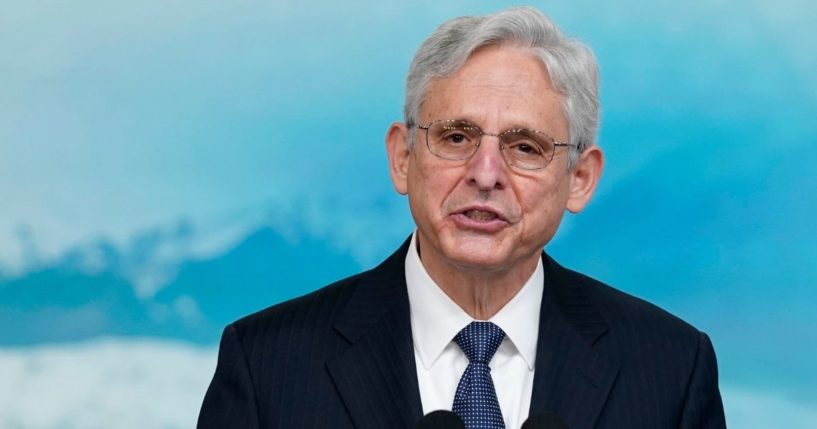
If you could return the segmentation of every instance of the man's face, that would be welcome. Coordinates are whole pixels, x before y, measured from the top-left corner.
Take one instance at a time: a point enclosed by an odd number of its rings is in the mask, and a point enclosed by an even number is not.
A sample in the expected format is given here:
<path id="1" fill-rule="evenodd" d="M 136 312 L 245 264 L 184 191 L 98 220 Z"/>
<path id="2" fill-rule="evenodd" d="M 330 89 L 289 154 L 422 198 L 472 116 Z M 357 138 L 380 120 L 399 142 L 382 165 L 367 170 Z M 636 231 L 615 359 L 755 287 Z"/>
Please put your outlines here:
<path id="1" fill-rule="evenodd" d="M 403 175 L 392 173 L 397 190 L 408 194 L 411 211 L 418 229 L 421 257 L 426 265 L 473 271 L 504 271 L 530 265 L 538 256 L 543 246 L 552 238 L 571 199 L 572 173 L 567 171 L 568 147 L 558 147 L 552 161 L 545 169 L 528 171 L 510 167 L 503 158 L 497 137 L 484 136 L 477 152 L 467 161 L 453 161 L 441 159 L 430 153 L 425 143 L 425 130 L 416 130 L 412 152 L 405 151 Z M 512 128 L 529 128 L 543 131 L 559 141 L 568 141 L 569 125 L 562 108 L 563 97 L 553 88 L 544 66 L 524 50 L 510 47 L 489 47 L 476 51 L 460 70 L 450 77 L 433 81 L 429 86 L 419 116 L 419 123 L 425 125 L 435 120 L 462 119 L 477 125 L 486 133 L 497 134 Z M 395 156 L 390 149 L 393 167 Z"/>

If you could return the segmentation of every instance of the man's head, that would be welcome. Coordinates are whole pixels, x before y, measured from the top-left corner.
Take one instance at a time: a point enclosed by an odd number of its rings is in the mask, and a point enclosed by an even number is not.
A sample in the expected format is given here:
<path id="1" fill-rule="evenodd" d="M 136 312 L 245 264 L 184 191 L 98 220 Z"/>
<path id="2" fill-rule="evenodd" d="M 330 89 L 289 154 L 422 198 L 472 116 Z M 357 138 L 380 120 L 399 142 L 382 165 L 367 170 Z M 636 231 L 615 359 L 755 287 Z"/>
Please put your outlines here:
<path id="1" fill-rule="evenodd" d="M 408 194 L 411 210 L 417 226 L 422 258 L 430 272 L 450 270 L 497 272 L 516 270 L 531 271 L 540 251 L 555 233 L 565 209 L 576 212 L 583 208 L 592 194 L 601 171 L 602 155 L 594 143 L 598 114 L 596 65 L 591 53 L 577 42 L 564 38 L 547 18 L 531 8 L 518 8 L 485 17 L 458 18 L 441 25 L 417 51 L 408 76 L 405 108 L 406 122 L 393 124 L 386 136 L 392 176 L 397 192 Z"/>
<path id="2" fill-rule="evenodd" d="M 407 125 L 416 125 L 422 104 L 427 94 L 429 83 L 437 78 L 449 76 L 458 70 L 474 52 L 485 46 L 515 46 L 525 49 L 544 64 L 554 87 L 564 96 L 562 108 L 570 123 L 570 142 L 576 146 L 571 151 L 571 165 L 583 149 L 595 143 L 599 117 L 598 86 L 598 69 L 593 53 L 582 43 L 564 36 L 552 21 L 535 9 L 524 7 L 505 10 L 490 16 L 469 16 L 455 18 L 442 24 L 424 42 L 416 52 L 410 67 L 406 82 L 404 108 L 404 120 Z"/>

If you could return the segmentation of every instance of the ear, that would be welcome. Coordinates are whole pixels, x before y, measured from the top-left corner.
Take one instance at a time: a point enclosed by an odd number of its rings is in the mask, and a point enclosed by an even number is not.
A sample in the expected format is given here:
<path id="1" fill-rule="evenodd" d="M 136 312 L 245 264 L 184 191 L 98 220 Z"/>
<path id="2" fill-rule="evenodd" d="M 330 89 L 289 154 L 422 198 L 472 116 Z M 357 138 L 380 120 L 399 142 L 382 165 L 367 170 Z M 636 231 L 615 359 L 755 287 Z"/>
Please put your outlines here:
<path id="1" fill-rule="evenodd" d="M 570 192 L 567 203 L 567 209 L 572 213 L 578 213 L 585 207 L 591 198 L 596 188 L 602 172 L 604 161 L 603 153 L 598 146 L 592 145 L 584 150 L 580 155 L 576 164 L 570 172 Z"/>
<path id="2" fill-rule="evenodd" d="M 408 172 L 410 156 L 410 151 L 408 143 L 408 129 L 404 123 L 396 122 L 390 126 L 386 136 L 386 147 L 390 170 L 390 174 L 395 190 L 404 196 L 408 191 Z"/>

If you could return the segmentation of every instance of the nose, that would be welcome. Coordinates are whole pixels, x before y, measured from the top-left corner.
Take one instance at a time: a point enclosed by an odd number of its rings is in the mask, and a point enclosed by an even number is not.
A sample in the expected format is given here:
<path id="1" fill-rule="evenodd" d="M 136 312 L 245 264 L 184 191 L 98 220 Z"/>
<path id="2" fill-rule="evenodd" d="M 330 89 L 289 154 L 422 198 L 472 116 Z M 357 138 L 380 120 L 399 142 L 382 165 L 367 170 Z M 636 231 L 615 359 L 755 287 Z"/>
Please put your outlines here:
<path id="1" fill-rule="evenodd" d="M 508 184 L 508 168 L 501 152 L 499 139 L 495 136 L 483 135 L 481 142 L 477 150 L 467 164 L 468 169 L 466 179 L 470 185 L 472 184 L 482 191 L 488 191 L 496 189 L 503 189 Z"/>

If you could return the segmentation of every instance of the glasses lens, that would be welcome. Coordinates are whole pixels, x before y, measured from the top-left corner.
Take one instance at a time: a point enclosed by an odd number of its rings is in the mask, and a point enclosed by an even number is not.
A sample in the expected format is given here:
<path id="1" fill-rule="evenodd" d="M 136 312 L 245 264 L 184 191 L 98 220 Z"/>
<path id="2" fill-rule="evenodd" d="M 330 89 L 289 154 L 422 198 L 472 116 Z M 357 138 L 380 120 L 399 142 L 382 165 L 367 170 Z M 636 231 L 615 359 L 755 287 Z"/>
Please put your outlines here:
<path id="1" fill-rule="evenodd" d="M 453 160 L 463 160 L 469 158 L 474 152 L 480 139 L 481 133 L 478 127 L 465 121 L 457 120 L 445 120 L 435 122 L 428 128 L 428 145 L 430 150 L 433 154 L 442 158 Z"/>
<path id="2" fill-rule="evenodd" d="M 510 163 L 522 169 L 540 169 L 546 167 L 552 159 L 555 149 L 555 143 L 553 139 L 543 133 L 534 130 L 522 129 L 517 130 L 511 130 L 503 134 L 502 138 L 505 147 L 504 151 Z"/>

